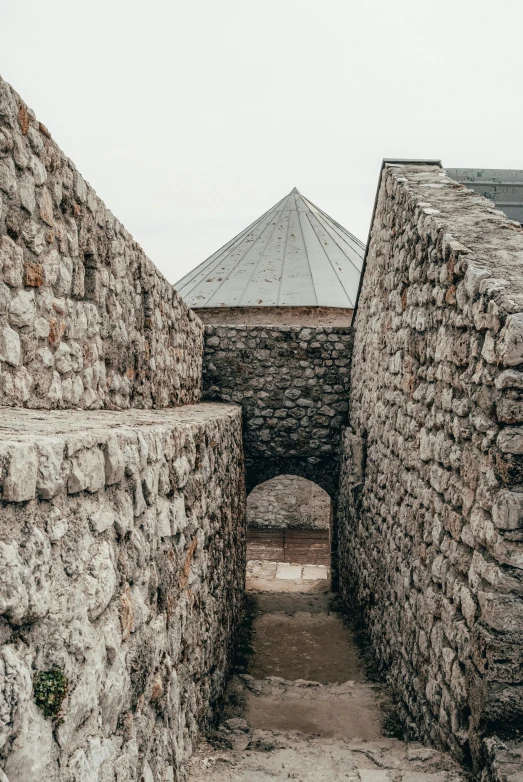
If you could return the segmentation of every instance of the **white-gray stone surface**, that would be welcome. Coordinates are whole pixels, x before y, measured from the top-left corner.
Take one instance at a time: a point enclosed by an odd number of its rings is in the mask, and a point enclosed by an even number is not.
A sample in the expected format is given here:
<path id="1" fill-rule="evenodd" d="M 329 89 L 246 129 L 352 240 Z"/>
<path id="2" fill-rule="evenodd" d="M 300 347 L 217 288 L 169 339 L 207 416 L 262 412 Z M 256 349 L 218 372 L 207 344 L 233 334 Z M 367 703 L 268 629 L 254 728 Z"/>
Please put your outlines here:
<path id="1" fill-rule="evenodd" d="M 347 599 L 357 598 L 365 617 L 375 653 L 404 710 L 405 720 L 422 735 L 465 761 L 471 753 L 478 775 L 487 763 L 481 738 L 499 730 L 514 731 L 523 723 L 523 481 L 522 443 L 523 401 L 521 396 L 523 361 L 523 229 L 495 209 L 491 203 L 449 179 L 439 166 L 407 166 L 384 168 L 374 218 L 360 300 L 356 314 L 350 402 L 351 429 L 345 437 L 340 499 L 339 542 L 340 584 Z"/>
<path id="2" fill-rule="evenodd" d="M 232 406 L 206 404 L 159 411 L 57 411 L 5 410 L 0 426 L 0 764 L 9 782 L 74 782 L 156 780 L 179 780 L 181 763 L 189 757 L 200 726 L 211 717 L 222 692 L 241 604 L 245 575 L 245 512 L 240 409 Z M 38 686 L 65 684 L 63 703 L 52 702 L 52 689 L 43 691 L 50 700 L 38 696 Z"/>
<path id="3" fill-rule="evenodd" d="M 14 90 L 0 78 L 0 405 L 52 408 L 110 409 L 164 407 L 200 401 L 203 326 L 120 223 L 97 196 Z"/>
<path id="4" fill-rule="evenodd" d="M 247 500 L 247 522 L 249 526 L 263 528 L 322 529 L 329 530 L 331 519 L 331 500 L 328 494 L 320 487 L 312 481 L 293 475 L 282 475 L 256 486 L 250 493 Z"/>

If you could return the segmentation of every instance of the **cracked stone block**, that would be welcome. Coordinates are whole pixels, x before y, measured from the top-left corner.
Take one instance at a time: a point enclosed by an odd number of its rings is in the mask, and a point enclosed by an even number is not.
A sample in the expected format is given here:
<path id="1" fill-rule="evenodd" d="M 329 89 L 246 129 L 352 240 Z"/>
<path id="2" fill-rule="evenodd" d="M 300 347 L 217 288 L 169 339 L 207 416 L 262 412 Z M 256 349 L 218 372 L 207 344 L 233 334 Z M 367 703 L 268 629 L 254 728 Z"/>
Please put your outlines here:
<path id="1" fill-rule="evenodd" d="M 67 487 L 68 493 L 73 494 L 85 490 L 92 492 L 98 491 L 105 483 L 105 466 L 103 452 L 97 448 L 90 449 L 84 449 L 74 456 L 72 460 L 72 465 L 68 480 Z"/>
<path id="2" fill-rule="evenodd" d="M 7 325 L 0 329 L 0 360 L 4 361 L 8 364 L 15 367 L 19 366 L 21 362 L 21 347 L 20 338 L 17 332 L 8 326 Z"/>
<path id="3" fill-rule="evenodd" d="M 14 502 L 23 502 L 34 498 L 36 494 L 36 490 L 38 463 L 37 451 L 34 445 L 23 445 L 21 444 L 14 447 L 10 456 L 8 471 L 3 485 L 2 498 L 7 501 Z"/>

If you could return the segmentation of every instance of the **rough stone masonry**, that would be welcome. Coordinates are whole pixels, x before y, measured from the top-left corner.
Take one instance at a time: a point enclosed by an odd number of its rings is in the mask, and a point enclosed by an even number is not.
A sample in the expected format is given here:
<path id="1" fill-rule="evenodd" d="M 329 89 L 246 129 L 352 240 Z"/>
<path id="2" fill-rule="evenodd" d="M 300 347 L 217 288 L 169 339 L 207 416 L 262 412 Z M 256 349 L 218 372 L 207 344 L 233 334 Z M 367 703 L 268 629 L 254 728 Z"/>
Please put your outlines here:
<path id="1" fill-rule="evenodd" d="M 0 79 L 0 782 L 173 782 L 180 779 L 200 726 L 212 717 L 226 678 L 245 581 L 245 498 L 240 407 L 200 403 L 203 326 L 77 172 L 16 93 Z"/>
<path id="2" fill-rule="evenodd" d="M 471 754 L 477 774 L 487 767 L 493 744 L 481 740 L 492 734 L 510 735 L 523 721 L 523 229 L 494 208 L 492 204 L 449 179 L 438 166 L 404 166 L 383 168 L 355 325 L 350 404 L 351 429 L 345 433 L 339 521 L 340 585 L 347 600 L 354 596 L 363 608 L 375 652 L 403 706 L 404 714 L 423 736 L 439 746 L 447 746 L 463 761 Z"/>
<path id="3" fill-rule="evenodd" d="M 204 394 L 207 399 L 241 404 L 243 412 L 247 486 L 249 490 L 264 481 L 282 474 L 294 474 L 314 481 L 335 498 L 338 490 L 338 460 L 342 427 L 347 420 L 352 334 L 351 326 L 247 325 L 207 325 L 205 330 L 204 377 Z"/>
<path id="4" fill-rule="evenodd" d="M 320 529 L 329 530 L 331 522 L 331 501 L 329 495 L 314 482 L 294 475 L 281 475 L 255 487 L 249 495 L 247 503 L 247 525 L 259 528 Z"/>
<path id="5" fill-rule="evenodd" d="M 0 79 L 0 363 L 0 404 L 41 408 L 61 408 L 108 409 L 162 407 L 198 401 L 200 394 L 203 326 L 189 309 L 55 143 L 49 133 L 8 84 Z"/>

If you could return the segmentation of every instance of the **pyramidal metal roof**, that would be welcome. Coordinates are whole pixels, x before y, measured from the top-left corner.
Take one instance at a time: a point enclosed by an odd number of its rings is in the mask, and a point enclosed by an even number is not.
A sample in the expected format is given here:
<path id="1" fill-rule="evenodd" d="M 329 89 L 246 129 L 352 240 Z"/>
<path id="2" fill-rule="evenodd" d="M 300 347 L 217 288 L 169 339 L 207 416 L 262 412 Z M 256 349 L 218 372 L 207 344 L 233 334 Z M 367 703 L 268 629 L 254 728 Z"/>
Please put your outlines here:
<path id="1" fill-rule="evenodd" d="M 220 307 L 278 306 L 313 306 L 353 308 L 356 300 L 365 247 L 360 241 L 295 189 L 233 239 L 178 282 L 175 287 L 188 305 L 193 308 Z"/>

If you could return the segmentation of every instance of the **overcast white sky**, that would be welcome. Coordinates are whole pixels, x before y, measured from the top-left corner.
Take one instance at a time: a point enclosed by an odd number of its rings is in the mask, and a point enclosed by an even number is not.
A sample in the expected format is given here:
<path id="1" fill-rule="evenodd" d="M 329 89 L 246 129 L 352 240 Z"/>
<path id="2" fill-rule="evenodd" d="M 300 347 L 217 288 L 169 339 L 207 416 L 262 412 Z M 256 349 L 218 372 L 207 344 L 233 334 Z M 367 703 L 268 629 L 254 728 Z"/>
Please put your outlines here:
<path id="1" fill-rule="evenodd" d="M 21 94 L 69 157 L 171 282 L 176 281 L 295 187 L 365 242 L 382 157 L 441 158 L 446 165 L 523 168 L 523 59 L 521 55 L 523 4 L 520 0 L 309 0 L 139 0 L 0 0 L 0 73 Z"/>

